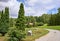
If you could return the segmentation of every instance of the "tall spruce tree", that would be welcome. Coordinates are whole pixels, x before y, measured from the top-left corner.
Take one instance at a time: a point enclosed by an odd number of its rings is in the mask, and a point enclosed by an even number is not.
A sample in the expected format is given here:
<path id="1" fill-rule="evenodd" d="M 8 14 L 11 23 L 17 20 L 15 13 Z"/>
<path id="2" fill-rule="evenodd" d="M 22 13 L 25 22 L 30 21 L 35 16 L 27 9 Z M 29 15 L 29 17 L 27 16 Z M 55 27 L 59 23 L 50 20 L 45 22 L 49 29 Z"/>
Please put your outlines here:
<path id="1" fill-rule="evenodd" d="M 0 32 L 2 35 L 3 37 L 5 33 L 4 26 L 4 15 L 3 10 L 1 14 L 0 26 Z"/>
<path id="2" fill-rule="evenodd" d="M 4 24 L 4 19 L 5 21 L 4 16 L 3 10 L 1 14 L 0 26 L 0 32 L 2 35 L 3 37 L 5 33 Z"/>
<path id="3" fill-rule="evenodd" d="M 11 37 L 7 40 L 9 41 L 21 41 L 24 37 L 25 39 L 25 31 L 24 33 L 25 27 L 25 20 L 24 11 L 24 7 L 23 3 L 21 3 L 20 8 L 18 15 L 18 17 L 16 21 L 16 25 L 15 23 L 16 27 L 17 28 L 13 29 L 13 32 L 12 29 L 9 35 Z M 13 36 L 13 37 L 12 38 L 12 36 Z"/>
<path id="4" fill-rule="evenodd" d="M 25 30 L 25 20 L 24 11 L 24 7 L 23 3 L 21 3 L 19 13 L 18 11 L 18 16 L 16 24 L 16 27 L 21 30 Z"/>
<path id="5" fill-rule="evenodd" d="M 6 22 L 8 25 L 9 28 L 9 8 L 7 7 L 5 8 L 5 12 L 4 16 L 6 20 Z"/>
<path id="6" fill-rule="evenodd" d="M 4 19 L 5 17 L 5 27 L 7 31 L 9 27 L 9 8 L 7 6 L 5 9 Z"/>
<path id="7" fill-rule="evenodd" d="M 9 10 L 6 6 L 5 11 L 5 12 L 4 14 L 2 10 L 1 19 L 1 21 L 0 32 L 2 35 L 2 36 L 6 35 L 4 34 L 7 33 L 9 26 Z"/>

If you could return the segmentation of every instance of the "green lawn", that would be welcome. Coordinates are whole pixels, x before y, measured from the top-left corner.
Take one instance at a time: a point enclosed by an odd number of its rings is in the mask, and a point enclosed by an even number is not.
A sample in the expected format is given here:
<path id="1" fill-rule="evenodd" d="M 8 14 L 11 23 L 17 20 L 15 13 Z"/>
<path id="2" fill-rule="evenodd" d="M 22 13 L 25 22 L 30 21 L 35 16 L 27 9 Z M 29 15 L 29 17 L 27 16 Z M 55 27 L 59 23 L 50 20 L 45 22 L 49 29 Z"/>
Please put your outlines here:
<path id="1" fill-rule="evenodd" d="M 39 26 L 39 28 L 46 28 L 51 29 L 60 30 L 60 26 Z"/>

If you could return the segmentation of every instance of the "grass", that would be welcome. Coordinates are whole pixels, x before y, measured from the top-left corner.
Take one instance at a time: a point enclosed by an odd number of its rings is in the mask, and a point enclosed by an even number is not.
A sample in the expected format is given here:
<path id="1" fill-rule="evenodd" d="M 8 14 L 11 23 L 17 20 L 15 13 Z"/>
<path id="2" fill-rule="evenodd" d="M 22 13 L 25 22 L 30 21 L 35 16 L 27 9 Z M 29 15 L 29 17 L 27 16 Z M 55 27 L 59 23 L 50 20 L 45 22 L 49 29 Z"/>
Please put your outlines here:
<path id="1" fill-rule="evenodd" d="M 44 28 L 51 29 L 60 30 L 60 26 L 49 26 L 43 25 L 45 26 L 39 26 L 39 28 Z"/>
<path id="2" fill-rule="evenodd" d="M 24 41 L 33 41 L 38 38 L 48 33 L 48 31 L 40 28 L 26 28 L 26 34 L 28 30 L 32 30 L 33 34 L 34 35 L 30 36 L 26 35 L 26 39 L 25 37 Z"/>
<path id="3" fill-rule="evenodd" d="M 40 26 L 32 28 L 26 28 L 26 33 L 27 33 L 28 30 L 32 30 L 33 34 L 32 36 L 29 36 L 26 34 L 26 39 L 25 37 L 24 41 L 33 41 L 38 38 L 48 33 L 48 31 L 44 29 L 48 28 L 46 29 L 51 29 L 60 30 L 60 26 L 49 26 L 43 25 L 45 26 Z M 4 41 L 5 37 L 0 37 L 0 41 Z"/>
<path id="4" fill-rule="evenodd" d="M 33 41 L 38 38 L 48 33 L 48 31 L 40 28 L 26 28 L 26 39 L 25 37 L 24 41 Z M 28 36 L 27 33 L 28 30 L 32 30 L 33 34 L 32 36 Z M 4 37 L 0 37 L 0 41 L 5 41 L 5 39 L 7 39 L 5 36 Z"/>
<path id="5" fill-rule="evenodd" d="M 32 28 L 26 28 L 25 32 L 26 30 L 26 39 L 25 37 L 24 41 L 33 41 L 38 38 L 48 33 L 48 31 L 44 29 L 40 28 L 36 27 L 38 28 L 34 27 Z M 28 30 L 32 30 L 32 34 L 34 34 L 32 36 L 28 36 L 27 33 Z M 7 37 L 3 36 L 5 37 L 0 37 L 0 41 L 3 41 L 7 40 Z"/>

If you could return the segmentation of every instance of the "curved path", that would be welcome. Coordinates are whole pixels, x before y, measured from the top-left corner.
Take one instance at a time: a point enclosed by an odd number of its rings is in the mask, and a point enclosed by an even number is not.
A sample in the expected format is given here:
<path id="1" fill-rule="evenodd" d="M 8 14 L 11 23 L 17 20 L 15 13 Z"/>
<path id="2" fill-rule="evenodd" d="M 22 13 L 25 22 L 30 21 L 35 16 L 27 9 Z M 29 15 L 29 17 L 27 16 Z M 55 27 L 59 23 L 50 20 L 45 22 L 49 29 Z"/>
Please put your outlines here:
<path id="1" fill-rule="evenodd" d="M 49 33 L 46 35 L 42 37 L 39 37 L 41 38 L 34 40 L 37 41 L 60 41 L 60 31 L 56 30 L 54 30 L 46 29 L 49 30 Z"/>

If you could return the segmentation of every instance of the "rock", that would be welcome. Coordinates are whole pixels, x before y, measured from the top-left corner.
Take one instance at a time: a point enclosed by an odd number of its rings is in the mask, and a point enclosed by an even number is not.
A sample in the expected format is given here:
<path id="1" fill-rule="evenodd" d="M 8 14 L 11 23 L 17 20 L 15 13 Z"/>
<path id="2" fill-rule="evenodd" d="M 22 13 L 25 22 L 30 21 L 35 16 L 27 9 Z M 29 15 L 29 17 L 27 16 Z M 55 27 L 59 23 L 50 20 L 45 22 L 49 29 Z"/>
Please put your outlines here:
<path id="1" fill-rule="evenodd" d="M 28 36 L 32 36 L 32 31 L 30 29 L 28 32 Z"/>

